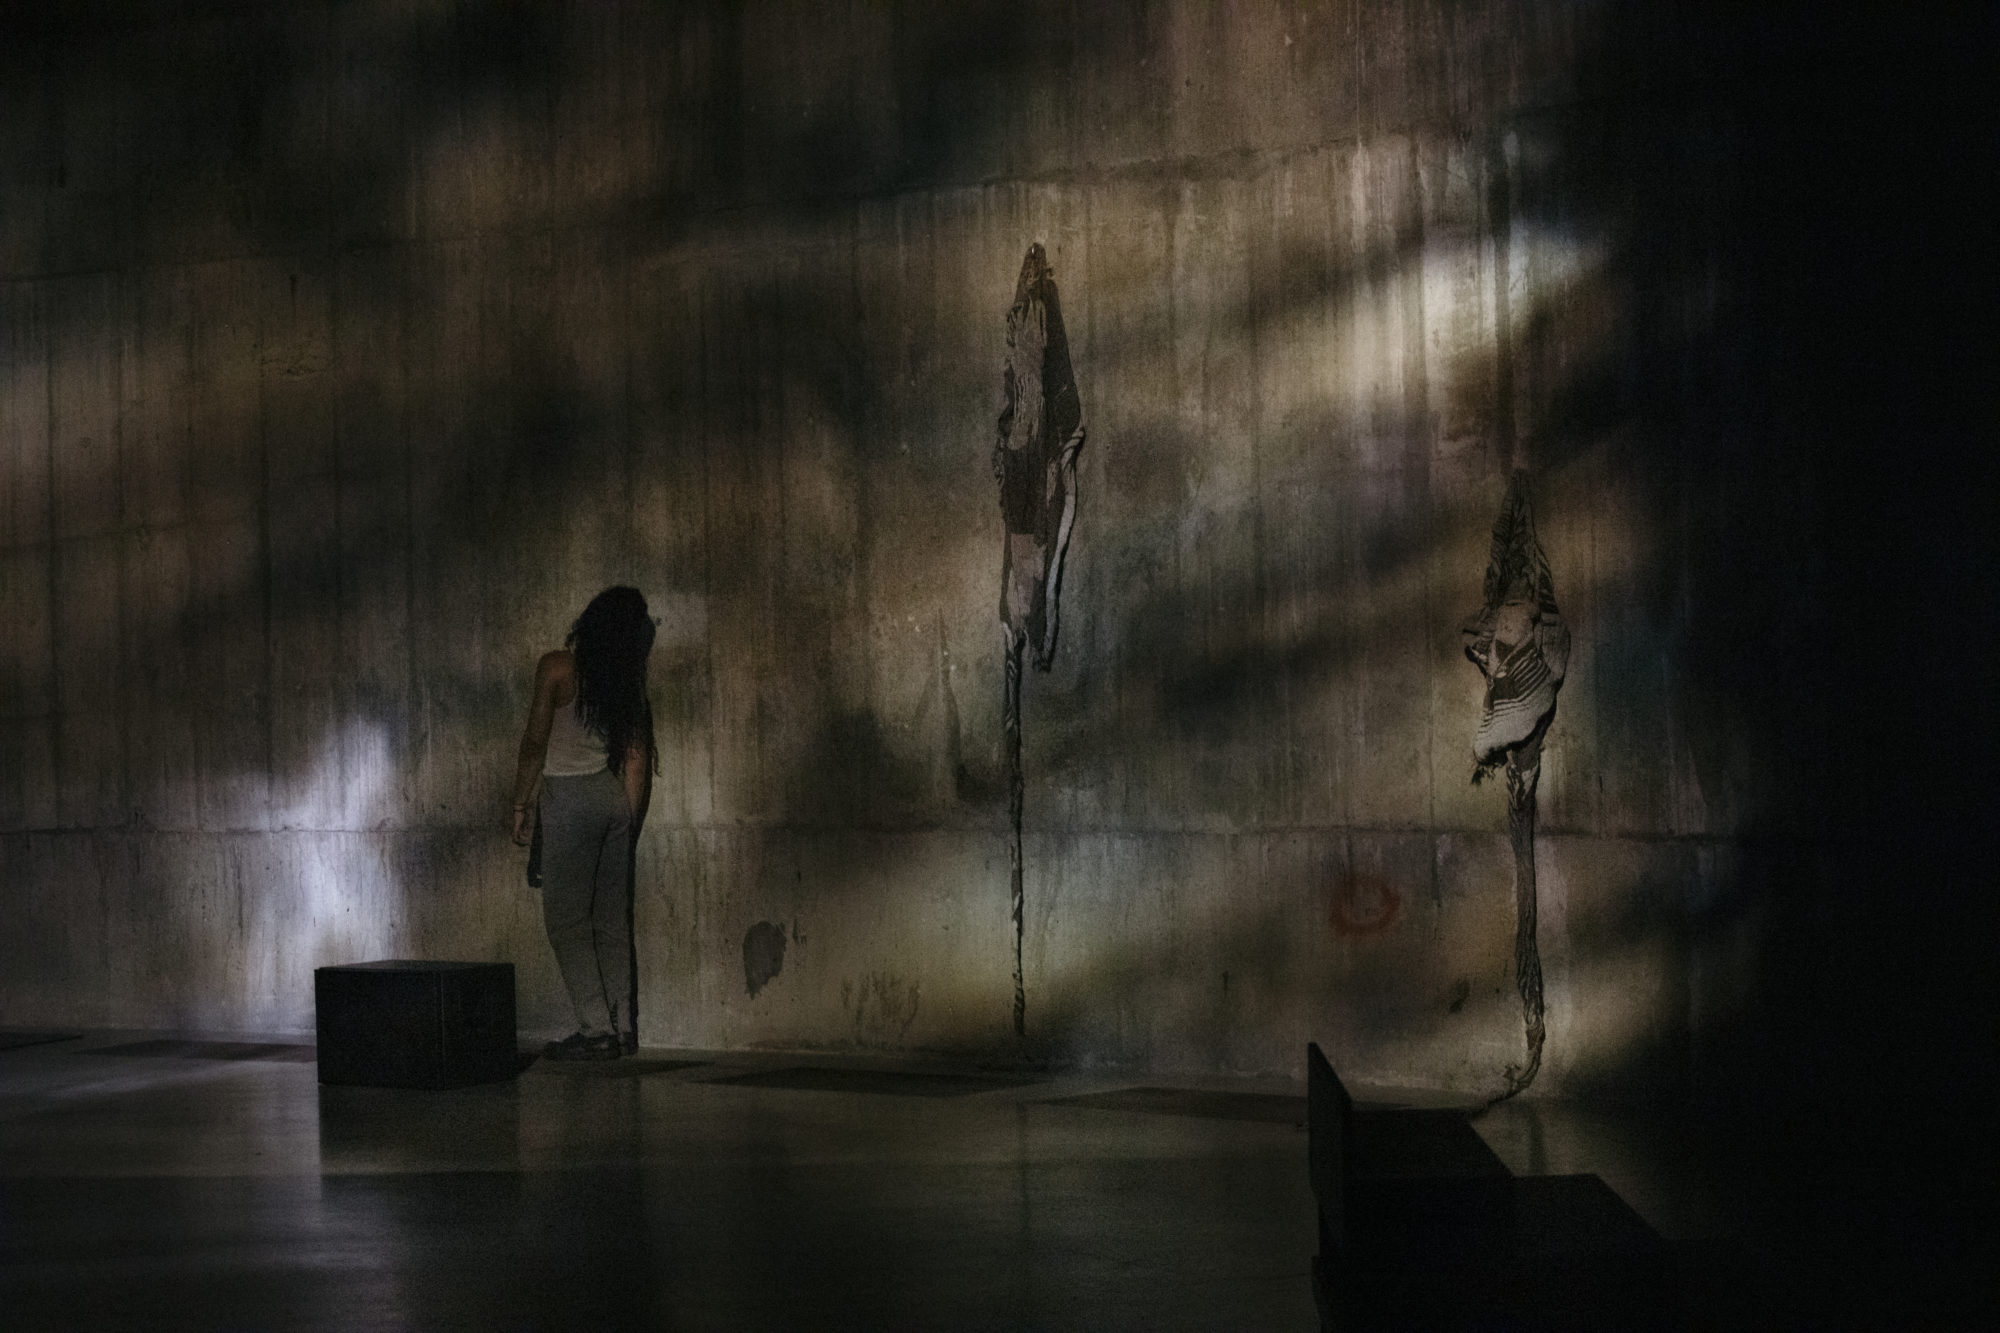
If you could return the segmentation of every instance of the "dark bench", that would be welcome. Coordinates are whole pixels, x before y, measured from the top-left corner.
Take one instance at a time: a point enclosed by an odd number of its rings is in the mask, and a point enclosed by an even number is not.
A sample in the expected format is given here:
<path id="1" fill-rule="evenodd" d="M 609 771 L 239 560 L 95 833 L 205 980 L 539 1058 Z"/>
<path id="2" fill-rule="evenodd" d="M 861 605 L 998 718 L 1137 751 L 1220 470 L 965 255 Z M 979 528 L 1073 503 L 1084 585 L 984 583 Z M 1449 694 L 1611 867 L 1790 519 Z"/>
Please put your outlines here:
<path id="1" fill-rule="evenodd" d="M 385 960 L 316 968 L 314 975 L 319 1080 L 322 1084 L 438 1089 L 509 1079 L 517 1073 L 515 982 L 512 964 L 413 960 Z"/>
<path id="2" fill-rule="evenodd" d="M 1323 1329 L 1447 1328 L 1677 1328 L 1685 1323 L 1674 1251 L 1596 1175 L 1513 1177 L 1458 1112 L 1359 1111 L 1317 1044 L 1308 1047 L 1309 1170 L 1317 1205 L 1320 1249 L 1312 1270 Z"/>

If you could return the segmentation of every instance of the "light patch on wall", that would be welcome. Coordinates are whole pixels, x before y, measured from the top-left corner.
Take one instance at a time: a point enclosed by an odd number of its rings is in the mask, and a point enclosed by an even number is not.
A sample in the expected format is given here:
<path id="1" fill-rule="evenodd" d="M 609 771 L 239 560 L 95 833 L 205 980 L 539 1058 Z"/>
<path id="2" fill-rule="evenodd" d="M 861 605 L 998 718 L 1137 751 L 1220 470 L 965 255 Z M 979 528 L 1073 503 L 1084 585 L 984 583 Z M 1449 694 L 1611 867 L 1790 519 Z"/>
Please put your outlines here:
<path id="1" fill-rule="evenodd" d="M 351 837 L 344 830 L 332 837 L 319 839 L 316 851 L 299 862 L 302 917 L 307 929 L 302 956 L 308 967 L 362 961 L 393 952 L 397 938 L 408 934 L 401 921 L 384 918 L 385 898 L 400 899 L 400 885 L 392 882 L 381 885 L 387 895 L 368 892 L 378 877 L 394 878 L 388 868 L 375 864 L 375 839 Z M 351 809 L 369 809 L 395 778 L 395 763 L 387 737 L 379 726 L 363 719 L 351 719 L 323 744 L 313 771 L 314 786 L 335 789 L 334 801 L 345 798 Z M 362 858 L 372 863 L 364 867 L 356 862 Z"/>
<path id="2" fill-rule="evenodd" d="M 1425 372 L 1436 387 L 1487 371 L 1497 352 L 1490 275 L 1494 258 L 1489 240 L 1471 235 L 1462 241 L 1434 237 L 1372 284 L 1359 278 L 1330 304 L 1296 302 L 1258 313 L 1258 413 L 1265 423 L 1349 423 L 1363 433 L 1370 431 L 1371 409 L 1387 386 L 1381 380 L 1401 374 L 1403 340 L 1426 335 Z M 1508 255 L 1511 324 L 1523 328 L 1536 311 L 1561 307 L 1605 276 L 1608 250 L 1601 241 L 1552 227 L 1516 223 Z M 1255 487 L 1273 479 L 1240 472 L 1211 457 L 1185 479 L 1182 523 L 1197 522 L 1202 508 L 1256 501 Z M 1427 325 L 1471 304 L 1479 311 L 1475 332 L 1463 339 L 1446 339 L 1443 326 L 1421 330 L 1405 327 L 1405 312 L 1425 310 Z M 1326 455 L 1302 452 L 1295 464 L 1317 475 L 1325 471 Z M 1378 462 L 1360 441 L 1360 463 Z M 1211 320 L 1228 315 L 1229 311 L 1208 311 Z"/>
<path id="3" fill-rule="evenodd" d="M 1679 987 L 1685 963 L 1670 938 L 1663 933 L 1609 949 L 1597 948 L 1565 958 L 1563 984 L 1550 986 L 1550 1070 L 1564 1086 L 1573 1088 L 1580 1082 L 1643 1082 L 1648 1072 L 1661 1077 L 1674 1065 L 1662 1061 L 1657 1045 L 1686 1039 L 1687 1007 Z M 1648 1059 L 1657 1063 L 1649 1070 L 1644 1066 Z"/>
<path id="4" fill-rule="evenodd" d="M 655 653 L 676 655 L 702 652 L 707 647 L 709 628 L 709 601 L 705 592 L 669 589 L 648 592 L 651 608 L 658 621 L 658 632 L 655 647 Z"/>
<path id="5" fill-rule="evenodd" d="M 1538 302 L 1550 300 L 1581 284 L 1597 280 L 1605 270 L 1606 250 L 1601 242 L 1553 227 L 1517 222 L 1511 234 L 1509 286 L 1512 298 Z"/>

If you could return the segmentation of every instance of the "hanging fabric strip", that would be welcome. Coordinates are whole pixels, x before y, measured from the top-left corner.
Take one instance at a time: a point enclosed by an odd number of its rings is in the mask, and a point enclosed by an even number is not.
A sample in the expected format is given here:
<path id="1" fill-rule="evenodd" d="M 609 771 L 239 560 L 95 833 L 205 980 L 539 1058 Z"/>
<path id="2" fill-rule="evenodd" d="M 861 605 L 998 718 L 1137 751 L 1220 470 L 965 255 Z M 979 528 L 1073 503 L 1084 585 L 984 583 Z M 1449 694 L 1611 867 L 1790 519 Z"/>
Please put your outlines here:
<path id="1" fill-rule="evenodd" d="M 1010 823 L 1010 915 L 1013 928 L 1013 1024 L 1017 1040 L 1025 1041 L 1023 814 L 1025 787 L 1021 758 L 1021 681 L 1023 657 L 1030 654 L 1038 671 L 1051 670 L 1057 642 L 1062 571 L 1076 513 L 1076 461 L 1085 433 L 1056 284 L 1043 247 L 1036 242 L 1025 255 L 1006 322 L 1007 348 L 991 466 L 998 485 L 1004 536 L 999 612 L 1006 645 L 1003 708 Z"/>
<path id="2" fill-rule="evenodd" d="M 1463 625 L 1464 651 L 1487 681 L 1473 748 L 1475 783 L 1504 765 L 1508 797 L 1510 843 L 1514 854 L 1517 917 L 1515 979 L 1523 1010 L 1525 1058 L 1505 1071 L 1505 1086 L 1495 1101 L 1515 1095 L 1531 1084 L 1541 1067 L 1546 1034 L 1544 987 L 1537 940 L 1538 899 L 1535 860 L 1536 793 L 1543 740 L 1554 715 L 1557 693 L 1566 674 L 1571 636 L 1557 606 L 1547 561 L 1537 539 L 1525 470 L 1515 469 L 1492 533 L 1482 608 Z"/>

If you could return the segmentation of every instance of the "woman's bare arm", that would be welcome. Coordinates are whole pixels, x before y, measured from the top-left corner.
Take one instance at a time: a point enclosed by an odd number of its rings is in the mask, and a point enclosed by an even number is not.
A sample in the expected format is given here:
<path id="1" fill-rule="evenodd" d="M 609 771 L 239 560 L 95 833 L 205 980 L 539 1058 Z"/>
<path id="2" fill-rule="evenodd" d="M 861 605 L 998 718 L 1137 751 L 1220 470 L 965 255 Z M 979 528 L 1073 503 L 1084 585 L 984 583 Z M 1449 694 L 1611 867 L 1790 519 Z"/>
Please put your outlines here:
<path id="1" fill-rule="evenodd" d="M 558 694 L 571 669 L 569 656 L 559 650 L 544 655 L 538 664 L 531 710 L 519 745 L 510 822 L 513 840 L 518 845 L 526 846 L 530 840 L 531 824 L 528 814 L 538 791 Z"/>
<path id="2" fill-rule="evenodd" d="M 634 745 L 627 749 L 621 773 L 624 789 L 632 815 L 632 834 L 635 840 L 649 808 L 652 771 L 652 753 L 642 745 Z"/>

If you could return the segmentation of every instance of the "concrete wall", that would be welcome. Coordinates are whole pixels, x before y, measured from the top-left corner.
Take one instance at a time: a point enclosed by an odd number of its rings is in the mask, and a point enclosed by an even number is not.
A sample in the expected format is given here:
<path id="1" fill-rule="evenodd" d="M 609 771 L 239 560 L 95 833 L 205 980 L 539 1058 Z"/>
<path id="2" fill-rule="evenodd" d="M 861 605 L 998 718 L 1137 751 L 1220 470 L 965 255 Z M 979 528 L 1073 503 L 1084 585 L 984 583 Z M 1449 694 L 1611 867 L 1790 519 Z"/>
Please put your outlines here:
<path id="1" fill-rule="evenodd" d="M 464 5 L 403 1 L 289 6 L 182 4 L 18 19 L 0 49 L 0 892 L 0 1015 L 6 1022 L 308 1029 L 313 965 L 400 954 L 513 960 L 527 1027 L 558 1031 L 567 1015 L 518 854 L 499 832 L 533 661 L 601 585 L 636 582 L 665 618 L 653 674 L 665 767 L 638 860 L 642 1019 L 649 1042 L 1012 1052 L 997 505 L 988 464 L 1011 285 L 1026 245 L 1044 242 L 1057 272 L 1088 429 L 1056 670 L 1026 681 L 1027 1013 L 1031 1052 L 1064 1061 L 1203 1071 L 1297 1070 L 1311 1038 L 1361 1077 L 1489 1090 L 1521 1049 L 1504 795 L 1468 784 L 1480 679 L 1458 650 L 1510 465 L 1531 467 L 1543 541 L 1576 645 L 1541 780 L 1542 944 L 1551 1013 L 1544 1091 L 1680 1086 L 1757 1044 L 1755 1003 L 1773 980 L 1772 923 L 1833 876 L 1830 840 L 1863 809 L 1864 767 L 1812 764 L 1839 717 L 1840 547 L 1827 533 L 1828 453 L 1786 414 L 1772 330 L 1789 329 L 1785 171 L 1799 117 L 1768 99 L 1799 72 L 1785 34 L 1736 17 L 1591 3 Z M 782 969 L 752 992 L 744 950 L 760 922 L 783 931 Z"/>

